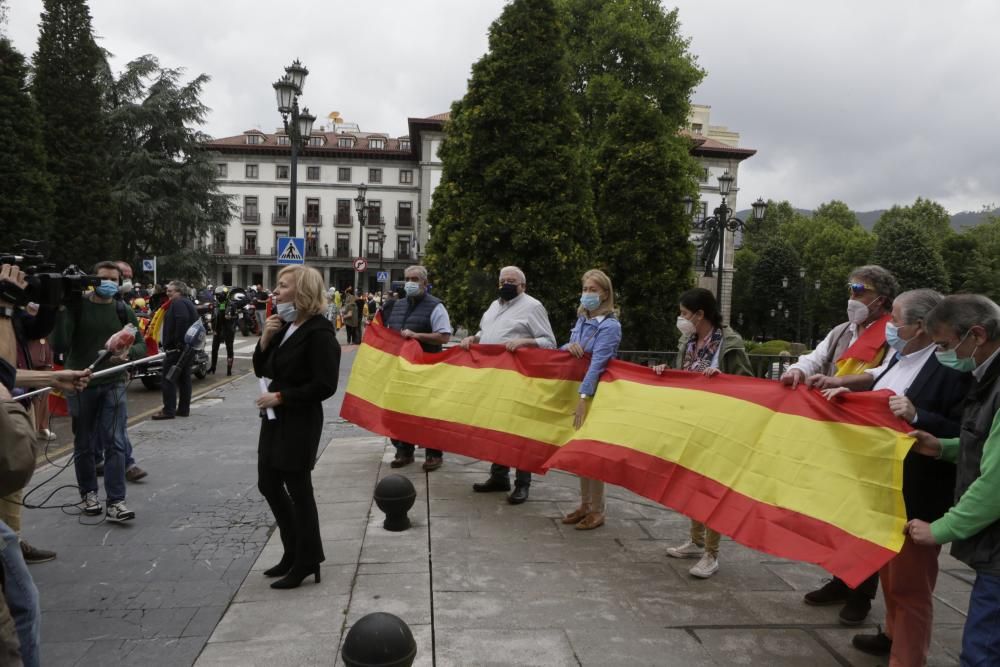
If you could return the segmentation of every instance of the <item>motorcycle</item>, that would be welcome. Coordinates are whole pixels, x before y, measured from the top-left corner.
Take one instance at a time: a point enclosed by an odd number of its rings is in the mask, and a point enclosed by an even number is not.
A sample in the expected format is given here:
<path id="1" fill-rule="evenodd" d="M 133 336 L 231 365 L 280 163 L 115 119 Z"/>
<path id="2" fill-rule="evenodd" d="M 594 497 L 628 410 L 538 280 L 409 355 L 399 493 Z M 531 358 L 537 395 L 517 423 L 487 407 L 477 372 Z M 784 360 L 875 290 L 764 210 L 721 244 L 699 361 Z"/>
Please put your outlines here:
<path id="1" fill-rule="evenodd" d="M 196 298 L 194 302 L 196 307 L 196 311 L 200 318 L 207 332 L 212 333 L 213 316 L 215 309 L 215 301 L 204 301 Z"/>
<path id="2" fill-rule="evenodd" d="M 241 333 L 245 336 L 252 334 L 256 336 L 260 336 L 259 325 L 256 315 L 256 307 L 254 303 L 250 302 L 242 308 L 240 328 L 241 326 Z"/>
<path id="3" fill-rule="evenodd" d="M 133 367 L 130 379 L 139 379 L 148 390 L 159 390 L 162 386 L 162 360 Z M 210 363 L 210 358 L 203 348 L 196 351 L 192 365 L 192 371 L 194 376 L 199 379 L 203 379 L 207 376 Z M 156 340 L 149 336 L 145 336 L 147 356 L 159 354 L 159 346 Z M 147 329 L 152 316 L 148 315 L 138 317 L 140 324 L 140 329 L 144 334 Z"/>

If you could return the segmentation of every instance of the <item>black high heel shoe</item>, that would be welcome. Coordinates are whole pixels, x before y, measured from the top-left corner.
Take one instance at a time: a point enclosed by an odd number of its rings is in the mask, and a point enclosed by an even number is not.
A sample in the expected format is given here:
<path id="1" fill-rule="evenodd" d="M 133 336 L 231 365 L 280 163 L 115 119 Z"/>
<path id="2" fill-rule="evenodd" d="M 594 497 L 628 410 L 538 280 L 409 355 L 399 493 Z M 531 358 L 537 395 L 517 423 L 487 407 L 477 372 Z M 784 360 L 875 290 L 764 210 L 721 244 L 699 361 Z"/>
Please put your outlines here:
<path id="1" fill-rule="evenodd" d="M 271 588 L 276 589 L 290 589 L 299 587 L 304 579 L 313 574 L 317 585 L 321 580 L 319 563 L 314 565 L 302 568 L 292 567 L 290 572 L 286 576 L 271 584 Z"/>
<path id="2" fill-rule="evenodd" d="M 263 574 L 266 577 L 282 577 L 288 574 L 292 570 L 294 563 L 294 557 L 285 555 L 281 559 L 278 564 L 264 571 Z"/>

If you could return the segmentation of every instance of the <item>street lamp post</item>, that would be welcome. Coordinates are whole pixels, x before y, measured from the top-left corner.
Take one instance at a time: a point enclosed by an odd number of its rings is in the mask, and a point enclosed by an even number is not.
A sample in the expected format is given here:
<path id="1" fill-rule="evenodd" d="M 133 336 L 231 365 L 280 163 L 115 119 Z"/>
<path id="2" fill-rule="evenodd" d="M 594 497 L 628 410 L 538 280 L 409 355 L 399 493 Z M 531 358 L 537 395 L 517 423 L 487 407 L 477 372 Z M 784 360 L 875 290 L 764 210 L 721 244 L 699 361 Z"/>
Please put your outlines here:
<path id="1" fill-rule="evenodd" d="M 359 249 L 358 258 L 364 257 L 363 248 L 364 227 L 369 209 L 366 204 L 366 196 L 367 186 L 362 182 L 358 188 L 358 194 L 354 201 L 359 223 Z M 360 298 L 359 290 L 360 272 L 355 270 L 354 292 L 356 297 Z"/>
<path id="2" fill-rule="evenodd" d="M 272 85 L 276 93 L 278 109 L 282 117 L 284 129 L 289 139 L 291 153 L 290 162 L 290 193 L 288 206 L 289 226 L 289 237 L 296 237 L 297 191 L 297 165 L 299 153 L 311 134 L 315 116 L 309 113 L 308 107 L 299 111 L 298 99 L 301 94 L 308 71 L 297 58 L 291 65 L 285 68 L 286 74 Z"/>
<path id="3" fill-rule="evenodd" d="M 734 215 L 732 209 L 726 204 L 734 178 L 728 170 L 718 177 L 721 205 L 713 211 L 713 216 L 704 218 L 694 223 L 694 228 L 702 230 L 705 234 L 702 249 L 702 259 L 705 265 L 704 277 L 712 277 L 712 270 L 718 256 L 716 298 L 720 312 L 723 311 L 724 268 L 725 254 L 725 236 L 727 231 L 733 232 L 747 229 L 747 223 Z M 767 203 L 761 198 L 752 204 L 753 214 L 753 222 L 757 223 L 761 221 L 766 213 Z M 684 198 L 685 212 L 689 217 L 693 214 L 694 200 L 689 196 Z"/>
<path id="4" fill-rule="evenodd" d="M 384 243 L 386 238 L 384 221 L 379 221 L 379 229 L 377 238 L 379 243 L 379 272 L 384 273 Z M 385 282 L 382 282 L 380 289 L 380 293 L 384 295 L 386 291 L 385 286 Z"/>

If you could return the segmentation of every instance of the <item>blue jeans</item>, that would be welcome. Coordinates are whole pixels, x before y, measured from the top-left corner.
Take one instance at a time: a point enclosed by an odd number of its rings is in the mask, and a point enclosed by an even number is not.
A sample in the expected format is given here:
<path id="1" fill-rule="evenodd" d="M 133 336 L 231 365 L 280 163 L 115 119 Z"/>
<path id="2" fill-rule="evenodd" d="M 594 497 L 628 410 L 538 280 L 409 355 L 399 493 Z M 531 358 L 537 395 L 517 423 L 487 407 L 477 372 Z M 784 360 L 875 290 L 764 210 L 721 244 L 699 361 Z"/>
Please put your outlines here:
<path id="1" fill-rule="evenodd" d="M 976 579 L 971 592 L 967 620 L 964 628 L 960 660 L 962 667 L 983 667 L 1000 665 L 1000 576 L 977 572 Z"/>
<path id="2" fill-rule="evenodd" d="M 110 383 L 87 387 L 84 391 L 68 397 L 70 411 L 75 420 L 74 447 L 74 459 L 77 482 L 82 497 L 89 493 L 98 491 L 95 454 L 103 444 L 105 461 L 104 475 L 106 496 L 108 504 L 125 500 L 125 476 L 128 442 L 126 431 L 127 420 L 126 387 L 123 383 Z"/>
<path id="3" fill-rule="evenodd" d="M 4 584 L 4 596 L 15 624 L 20 645 L 22 660 L 25 667 L 37 667 L 39 663 L 40 627 L 41 616 L 38 591 L 27 567 L 21 551 L 17 534 L 0 520 L 0 564 L 3 568 Z"/>

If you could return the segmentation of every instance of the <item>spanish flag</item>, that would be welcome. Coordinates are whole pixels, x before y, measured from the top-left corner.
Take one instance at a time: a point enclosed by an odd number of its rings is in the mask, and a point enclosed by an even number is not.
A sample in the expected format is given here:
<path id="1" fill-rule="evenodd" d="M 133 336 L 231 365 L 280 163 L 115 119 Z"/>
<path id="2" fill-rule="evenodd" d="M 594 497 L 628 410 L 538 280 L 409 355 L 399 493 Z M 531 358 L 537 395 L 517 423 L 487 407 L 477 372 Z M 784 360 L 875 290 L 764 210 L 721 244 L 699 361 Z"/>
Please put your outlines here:
<path id="1" fill-rule="evenodd" d="M 340 415 L 371 431 L 427 446 L 537 472 L 555 468 L 616 484 L 695 519 L 749 547 L 786 558 L 816 563 L 855 586 L 886 563 L 902 547 L 905 512 L 902 496 L 902 462 L 911 445 L 908 425 L 891 415 L 883 393 L 850 394 L 833 404 L 805 386 L 794 391 L 772 381 L 725 375 L 711 377 L 672 370 L 659 377 L 648 368 L 613 360 L 603 376 L 584 425 L 578 432 L 571 427 L 580 384 L 589 362 L 559 351 L 523 349 L 511 354 L 502 346 L 486 345 L 429 354 L 385 327 L 369 327 L 355 359 Z"/>

